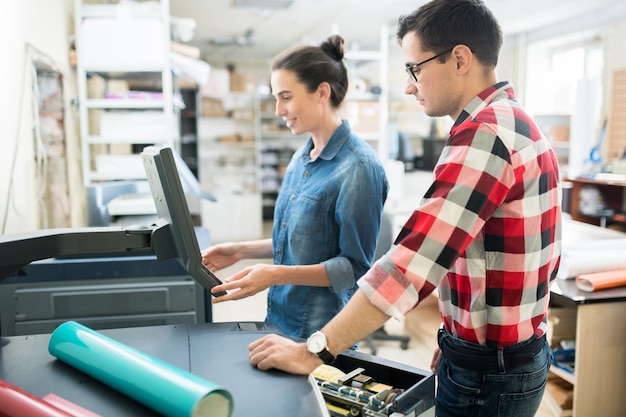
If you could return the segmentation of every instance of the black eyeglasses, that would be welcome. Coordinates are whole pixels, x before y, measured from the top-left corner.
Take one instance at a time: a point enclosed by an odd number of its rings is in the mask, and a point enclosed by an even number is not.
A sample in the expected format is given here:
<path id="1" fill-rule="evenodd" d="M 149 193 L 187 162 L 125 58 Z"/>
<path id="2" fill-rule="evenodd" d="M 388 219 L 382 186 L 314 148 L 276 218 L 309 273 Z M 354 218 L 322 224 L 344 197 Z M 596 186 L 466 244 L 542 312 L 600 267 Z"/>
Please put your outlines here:
<path id="1" fill-rule="evenodd" d="M 445 54 L 450 52 L 455 48 L 450 48 L 425 60 L 416 64 L 408 65 L 406 65 L 405 70 L 413 79 L 416 83 L 418 80 L 417 76 L 415 72 L 418 68 L 419 67 L 428 62 L 440 57 Z"/>

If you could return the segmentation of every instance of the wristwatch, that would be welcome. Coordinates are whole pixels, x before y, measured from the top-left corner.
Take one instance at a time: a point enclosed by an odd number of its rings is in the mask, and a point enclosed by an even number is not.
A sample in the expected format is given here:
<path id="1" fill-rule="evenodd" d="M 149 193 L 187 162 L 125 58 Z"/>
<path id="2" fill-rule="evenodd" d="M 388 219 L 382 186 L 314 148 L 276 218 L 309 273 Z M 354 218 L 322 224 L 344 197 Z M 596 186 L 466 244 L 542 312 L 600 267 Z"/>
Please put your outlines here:
<path id="1" fill-rule="evenodd" d="M 312 353 L 318 357 L 326 364 L 332 364 L 336 359 L 334 355 L 328 350 L 327 339 L 325 335 L 321 331 L 317 331 L 311 334 L 307 340 L 307 350 Z"/>

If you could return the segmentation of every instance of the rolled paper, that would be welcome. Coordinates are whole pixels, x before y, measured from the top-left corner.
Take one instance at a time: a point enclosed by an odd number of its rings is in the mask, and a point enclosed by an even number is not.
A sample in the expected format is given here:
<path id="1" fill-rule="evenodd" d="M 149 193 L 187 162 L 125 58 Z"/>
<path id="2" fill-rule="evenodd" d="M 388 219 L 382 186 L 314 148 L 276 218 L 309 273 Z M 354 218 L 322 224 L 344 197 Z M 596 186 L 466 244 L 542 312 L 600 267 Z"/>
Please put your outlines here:
<path id="1" fill-rule="evenodd" d="M 79 406 L 76 404 L 54 394 L 49 394 L 41 398 L 46 402 L 66 412 L 74 417 L 101 417 L 100 415 L 92 412 L 91 411 Z"/>
<path id="2" fill-rule="evenodd" d="M 157 358 L 121 343 L 76 322 L 68 321 L 56 328 L 50 339 L 48 349 L 51 355 L 159 413 L 169 417 L 227 417 L 232 414 L 233 402 L 230 392 L 217 384 L 209 381 Z"/>
<path id="3" fill-rule="evenodd" d="M 614 270 L 594 273 L 578 275 L 575 282 L 577 287 L 581 290 L 591 292 L 604 289 L 613 288 L 626 285 L 626 269 L 620 269 L 618 270 Z"/>
<path id="4" fill-rule="evenodd" d="M 562 253 L 561 262 L 557 276 L 562 279 L 575 279 L 577 275 L 608 271 L 617 269 L 626 268 L 626 259 L 623 255 L 626 250 L 626 239 L 606 239 L 604 240 L 593 240 L 564 244 Z"/>
<path id="5" fill-rule="evenodd" d="M 73 415 L 66 412 L 30 393 L 5 381 L 0 379 L 0 417 L 74 417 Z"/>

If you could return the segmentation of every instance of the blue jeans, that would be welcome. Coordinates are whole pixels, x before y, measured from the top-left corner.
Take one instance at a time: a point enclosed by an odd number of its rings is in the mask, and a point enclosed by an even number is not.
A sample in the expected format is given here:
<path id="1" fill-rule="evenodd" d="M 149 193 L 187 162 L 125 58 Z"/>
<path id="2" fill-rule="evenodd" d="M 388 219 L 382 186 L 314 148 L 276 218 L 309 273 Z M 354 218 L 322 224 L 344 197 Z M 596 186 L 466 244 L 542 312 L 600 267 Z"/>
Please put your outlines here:
<path id="1" fill-rule="evenodd" d="M 443 353 L 438 369 L 438 383 L 436 403 L 437 417 L 461 416 L 466 417 L 533 417 L 539 408 L 546 385 L 548 372 L 552 358 L 551 350 L 544 336 L 539 342 L 534 339 L 501 349 L 490 348 L 465 341 L 453 336 L 442 328 L 437 336 Z M 467 366 L 460 365 L 459 356 L 452 353 L 461 352 L 464 358 L 471 358 L 474 354 L 483 361 L 485 356 L 493 353 L 496 369 L 484 370 L 476 370 L 476 363 L 480 360 L 466 362 Z M 516 366 L 507 361 L 499 360 L 505 356 L 509 358 L 516 356 L 516 352 L 533 342 L 537 344 L 539 350 L 523 357 L 523 364 Z M 451 353 L 446 356 L 446 351 Z"/>

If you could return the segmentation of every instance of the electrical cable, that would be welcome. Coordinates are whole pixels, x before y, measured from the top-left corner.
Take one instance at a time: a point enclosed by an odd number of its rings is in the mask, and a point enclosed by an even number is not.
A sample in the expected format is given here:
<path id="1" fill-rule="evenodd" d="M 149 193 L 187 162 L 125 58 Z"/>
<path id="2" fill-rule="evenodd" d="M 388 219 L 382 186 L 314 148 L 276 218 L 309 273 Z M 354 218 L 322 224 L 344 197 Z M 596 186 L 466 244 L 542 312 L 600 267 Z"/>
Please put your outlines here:
<path id="1" fill-rule="evenodd" d="M 18 125 L 15 143 L 14 144 L 13 156 L 10 171 L 9 186 L 7 191 L 7 195 L 2 224 L 2 234 L 5 234 L 6 230 L 6 226 L 8 219 L 9 208 L 12 201 L 11 197 L 14 184 L 15 171 L 20 140 L 21 128 L 21 123 L 23 104 L 24 95 L 20 94 L 18 117 L 17 116 Z M 28 63 L 32 61 L 30 51 L 31 53 L 30 44 L 25 45 L 26 52 L 24 55 L 24 69 L 20 85 L 22 93 L 24 90 L 26 77 L 25 76 Z M 13 200 L 13 208 L 19 212 L 14 205 L 15 203 Z"/>

